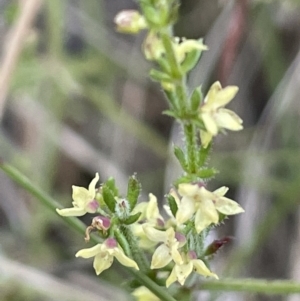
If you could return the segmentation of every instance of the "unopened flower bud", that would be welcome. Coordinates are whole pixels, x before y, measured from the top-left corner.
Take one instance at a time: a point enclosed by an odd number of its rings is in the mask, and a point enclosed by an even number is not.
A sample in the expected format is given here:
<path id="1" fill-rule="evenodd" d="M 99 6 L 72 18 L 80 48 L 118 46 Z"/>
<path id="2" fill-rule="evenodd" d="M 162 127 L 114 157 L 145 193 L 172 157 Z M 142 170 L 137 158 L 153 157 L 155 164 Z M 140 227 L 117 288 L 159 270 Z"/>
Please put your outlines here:
<path id="1" fill-rule="evenodd" d="M 204 255 L 207 256 L 215 254 L 218 250 L 233 239 L 233 238 L 228 236 L 218 240 L 214 240 L 207 248 Z"/>
<path id="2" fill-rule="evenodd" d="M 161 58 L 165 51 L 161 40 L 155 32 L 152 32 L 150 31 L 145 40 L 142 47 L 143 49 L 144 54 L 147 60 L 157 60 Z"/>
<path id="3" fill-rule="evenodd" d="M 97 216 L 93 218 L 92 222 L 92 226 L 97 229 L 99 230 L 106 231 L 110 228 L 111 222 L 109 218 L 102 216 Z"/>
<path id="4" fill-rule="evenodd" d="M 108 238 L 108 240 L 107 238 L 105 242 L 104 242 L 107 247 L 108 248 L 112 249 L 117 247 L 118 245 L 117 241 L 115 240 L 117 239 L 112 238 Z"/>
<path id="5" fill-rule="evenodd" d="M 141 30 L 147 28 L 147 24 L 145 19 L 138 11 L 134 10 L 124 10 L 120 12 L 115 16 L 114 21 L 117 26 L 117 31 L 124 33 L 128 33 L 133 34 L 137 33 Z"/>

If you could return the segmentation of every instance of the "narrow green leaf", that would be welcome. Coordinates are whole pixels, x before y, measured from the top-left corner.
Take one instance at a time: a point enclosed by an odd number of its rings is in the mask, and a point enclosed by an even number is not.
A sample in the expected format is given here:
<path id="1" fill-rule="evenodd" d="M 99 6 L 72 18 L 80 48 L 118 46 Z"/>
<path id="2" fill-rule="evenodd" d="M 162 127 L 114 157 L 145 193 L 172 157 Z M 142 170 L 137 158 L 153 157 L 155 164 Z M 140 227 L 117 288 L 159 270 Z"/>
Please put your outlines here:
<path id="1" fill-rule="evenodd" d="M 186 161 L 186 159 L 185 155 L 183 151 L 180 147 L 176 146 L 174 146 L 174 153 L 180 164 L 184 170 L 186 170 L 188 165 Z"/>
<path id="2" fill-rule="evenodd" d="M 201 86 L 198 86 L 193 92 L 190 99 L 191 109 L 192 112 L 196 112 L 198 110 L 203 98 L 203 95 L 201 90 Z"/>
<path id="3" fill-rule="evenodd" d="M 176 119 L 179 117 L 174 111 L 170 110 L 166 110 L 162 112 L 162 114 L 172 117 Z"/>
<path id="4" fill-rule="evenodd" d="M 105 183 L 102 187 L 102 191 L 103 199 L 105 203 L 111 212 L 114 213 L 115 211 L 116 200 L 115 200 L 113 192 L 110 189 Z"/>
<path id="5" fill-rule="evenodd" d="M 171 108 L 172 109 L 176 111 L 178 111 L 178 99 L 177 95 L 173 92 L 165 90 L 164 91 L 164 92 L 167 98 Z"/>
<path id="6" fill-rule="evenodd" d="M 169 206 L 172 213 L 175 218 L 176 216 L 176 214 L 178 210 L 178 207 L 174 197 L 173 196 L 169 194 L 167 197 Z"/>
<path id="7" fill-rule="evenodd" d="M 115 179 L 112 177 L 110 177 L 105 183 L 106 186 L 110 189 L 114 196 L 119 196 L 119 193 L 117 188 L 115 184 Z"/>
<path id="8" fill-rule="evenodd" d="M 208 148 L 201 147 L 201 148 L 198 155 L 198 159 L 197 166 L 200 167 L 204 166 L 207 161 L 209 155 L 211 150 L 211 144 L 212 146 L 211 142 L 207 147 Z"/>
<path id="9" fill-rule="evenodd" d="M 197 176 L 202 179 L 206 179 L 210 178 L 214 176 L 218 173 L 217 170 L 216 170 L 212 168 L 204 168 L 202 169 L 197 172 Z"/>
<path id="10" fill-rule="evenodd" d="M 129 178 L 127 192 L 127 199 L 130 205 L 130 212 L 133 210 L 136 205 L 139 195 L 141 191 L 141 185 L 139 181 L 137 179 L 135 175 L 134 175 Z"/>
<path id="11" fill-rule="evenodd" d="M 137 213 L 128 217 L 127 219 L 123 220 L 122 221 L 123 224 L 129 225 L 135 223 L 137 220 L 138 222 L 138 220 L 142 213 L 140 212 Z"/>
<path id="12" fill-rule="evenodd" d="M 149 75 L 154 81 L 170 83 L 173 83 L 173 79 L 166 73 L 160 71 L 156 69 L 151 69 L 149 73 Z"/>

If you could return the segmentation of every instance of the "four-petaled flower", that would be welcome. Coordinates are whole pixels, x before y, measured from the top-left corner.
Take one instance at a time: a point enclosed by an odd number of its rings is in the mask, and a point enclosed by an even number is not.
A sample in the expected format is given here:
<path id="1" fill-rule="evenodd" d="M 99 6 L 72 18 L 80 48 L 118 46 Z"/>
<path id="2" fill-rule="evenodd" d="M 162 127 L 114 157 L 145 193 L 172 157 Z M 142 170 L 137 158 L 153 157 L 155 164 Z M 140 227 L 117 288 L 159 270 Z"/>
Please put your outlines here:
<path id="1" fill-rule="evenodd" d="M 96 173 L 95 177 L 91 182 L 89 185 L 88 189 L 84 188 L 85 187 L 72 186 L 73 192 L 72 196 L 73 200 L 72 205 L 73 203 L 73 208 L 57 209 L 56 210 L 59 215 L 64 216 L 82 216 L 86 214 L 87 213 L 95 213 L 97 210 L 99 206 L 98 202 L 95 200 L 96 192 L 96 185 L 99 179 L 99 175 L 100 174 Z"/>
<path id="2" fill-rule="evenodd" d="M 123 265 L 129 267 L 136 268 L 134 269 L 140 270 L 136 262 L 125 255 L 123 250 L 119 247 L 117 241 L 113 238 L 109 238 L 102 244 L 97 244 L 96 246 L 78 251 L 75 256 L 77 257 L 88 258 L 95 257 L 94 259 L 93 266 L 95 270 L 97 275 L 98 275 L 102 272 L 107 269 L 112 265 L 114 257 Z"/>
<path id="3" fill-rule="evenodd" d="M 178 250 L 180 248 L 186 243 L 185 237 L 180 233 L 176 233 L 172 227 L 169 228 L 165 231 L 160 231 L 149 225 L 146 224 L 142 226 L 145 233 L 149 239 L 155 242 L 163 242 L 155 251 L 152 257 L 151 269 L 158 269 L 164 267 L 169 264 L 172 260 L 176 263 L 183 263 L 181 256 Z"/>
<path id="4" fill-rule="evenodd" d="M 183 223 L 191 219 L 195 212 L 195 226 L 197 233 L 199 233 L 211 224 L 217 224 L 219 221 L 219 212 L 225 215 L 233 215 L 244 212 L 244 211 L 240 205 L 234 201 L 224 196 L 228 190 L 228 188 L 224 186 L 212 192 L 209 191 L 202 186 L 201 188 L 196 184 L 180 184 L 178 191 L 182 198 L 178 207 L 176 218 L 179 223 Z"/>
<path id="5" fill-rule="evenodd" d="M 228 86 L 222 89 L 220 82 L 215 82 L 211 87 L 208 92 L 204 100 L 204 104 L 200 108 L 199 115 L 203 122 L 206 130 L 201 130 L 200 134 L 203 147 L 206 148 L 212 139 L 212 137 L 217 135 L 220 129 L 226 129 L 234 131 L 238 131 L 243 129 L 242 123 L 242 119 L 236 114 L 232 111 L 224 108 L 225 104 L 226 105 L 234 98 L 238 91 L 238 86 Z"/>
<path id="6" fill-rule="evenodd" d="M 199 274 L 208 277 L 213 277 L 217 279 L 218 279 L 218 276 L 209 270 L 203 261 L 199 259 L 198 260 L 196 254 L 193 250 L 187 253 L 189 254 L 182 254 L 182 258 L 184 259 L 184 263 L 180 264 L 176 263 L 173 268 L 171 273 L 166 281 L 166 287 L 168 287 L 177 280 L 181 285 L 184 285 L 185 281 L 187 278 L 192 272 L 194 270 Z"/>

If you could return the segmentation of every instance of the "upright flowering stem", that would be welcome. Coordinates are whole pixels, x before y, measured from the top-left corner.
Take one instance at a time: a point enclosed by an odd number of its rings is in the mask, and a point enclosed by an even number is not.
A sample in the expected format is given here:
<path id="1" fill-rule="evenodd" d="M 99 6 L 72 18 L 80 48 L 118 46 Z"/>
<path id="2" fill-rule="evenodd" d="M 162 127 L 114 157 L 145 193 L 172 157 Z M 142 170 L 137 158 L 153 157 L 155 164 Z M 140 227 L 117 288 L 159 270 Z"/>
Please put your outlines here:
<path id="1" fill-rule="evenodd" d="M 132 256 L 137 263 L 141 271 L 145 273 L 149 272 L 149 268 L 150 264 L 149 264 L 148 260 L 145 255 L 139 247 L 135 236 L 133 234 L 130 228 L 126 226 L 122 226 L 121 229 L 122 232 L 126 238 L 127 241 L 130 247 L 131 253 Z"/>

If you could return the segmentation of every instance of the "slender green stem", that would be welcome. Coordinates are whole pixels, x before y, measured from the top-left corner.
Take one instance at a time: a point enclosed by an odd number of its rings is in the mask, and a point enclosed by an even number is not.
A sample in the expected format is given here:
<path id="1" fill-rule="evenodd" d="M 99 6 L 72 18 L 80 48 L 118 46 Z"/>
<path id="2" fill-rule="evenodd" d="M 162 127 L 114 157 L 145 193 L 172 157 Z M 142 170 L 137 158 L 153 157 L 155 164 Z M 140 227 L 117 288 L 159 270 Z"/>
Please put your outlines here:
<path id="1" fill-rule="evenodd" d="M 133 258 L 137 263 L 141 271 L 148 274 L 150 265 L 144 253 L 139 247 L 137 241 L 130 228 L 126 226 L 122 226 L 121 229 L 122 232 L 126 238 L 130 247 L 131 253 Z"/>
<path id="2" fill-rule="evenodd" d="M 130 248 L 127 240 L 123 234 L 119 229 L 120 228 L 115 228 L 114 230 L 114 234 L 118 242 L 121 246 L 124 251 L 125 254 L 130 257 L 132 256 L 131 250 Z"/>
<path id="3" fill-rule="evenodd" d="M 140 272 L 133 269 L 129 269 L 130 273 L 143 285 L 146 287 L 156 295 L 160 300 L 169 301 L 177 301 L 173 297 L 169 295 L 168 291 L 165 287 L 161 287 L 159 286 L 148 277 Z"/>
<path id="4" fill-rule="evenodd" d="M 188 170 L 190 174 L 192 174 L 196 172 L 196 164 L 197 160 L 196 156 L 197 150 L 196 129 L 194 125 L 190 123 L 185 123 L 187 124 L 183 124 L 184 133 L 186 141 L 187 156 Z"/>
<path id="5" fill-rule="evenodd" d="M 37 198 L 42 204 L 54 212 L 57 208 L 63 207 L 58 203 L 51 197 L 42 190 L 36 186 L 24 175 L 11 165 L 1 162 L 0 163 L 0 167 L 11 179 L 17 183 L 27 191 Z M 79 219 L 72 217 L 62 217 L 64 221 L 70 225 L 74 229 L 83 234 L 85 234 L 86 227 L 84 223 L 82 223 Z"/>
<path id="6" fill-rule="evenodd" d="M 199 288 L 200 290 L 221 291 L 236 291 L 257 293 L 272 294 L 287 294 L 300 293 L 300 284 L 292 281 L 286 280 L 274 280 L 274 281 L 262 279 L 222 279 L 217 281 L 213 280 L 204 281 Z"/>

